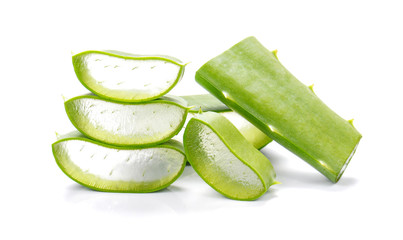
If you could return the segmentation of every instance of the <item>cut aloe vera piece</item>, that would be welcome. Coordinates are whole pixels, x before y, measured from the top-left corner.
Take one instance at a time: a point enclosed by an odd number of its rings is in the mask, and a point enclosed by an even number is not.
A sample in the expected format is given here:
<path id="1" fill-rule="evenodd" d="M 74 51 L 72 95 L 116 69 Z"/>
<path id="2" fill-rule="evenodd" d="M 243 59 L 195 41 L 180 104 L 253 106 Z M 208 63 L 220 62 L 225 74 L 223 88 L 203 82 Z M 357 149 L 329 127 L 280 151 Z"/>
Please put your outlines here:
<path id="1" fill-rule="evenodd" d="M 189 120 L 195 114 L 200 111 L 205 112 L 210 111 L 214 112 L 218 112 L 228 119 L 255 148 L 261 149 L 265 146 L 272 141 L 266 134 L 261 131 L 248 121 L 237 113 L 233 111 L 211 94 L 202 94 L 198 95 L 194 95 L 180 96 L 187 102 L 187 106 L 193 106 L 189 111 L 188 118 Z"/>
<path id="2" fill-rule="evenodd" d="M 247 140 L 249 142 L 256 148 L 258 149 L 262 149 L 264 147 L 272 141 L 268 136 L 256 127 L 243 117 L 237 113 L 232 111 L 228 112 L 220 112 L 220 114 L 227 118 L 239 131 Z"/>
<path id="3" fill-rule="evenodd" d="M 187 102 L 187 106 L 192 106 L 192 107 L 189 112 L 199 112 L 200 110 L 204 112 L 210 111 L 217 112 L 225 112 L 232 111 L 229 107 L 224 104 L 219 100 L 217 98 L 210 94 L 201 94 L 197 95 L 190 95 L 180 96 Z"/>
<path id="4" fill-rule="evenodd" d="M 182 128 L 186 120 L 188 109 L 179 98 L 165 96 L 157 100 L 139 103 L 124 103 L 106 100 L 94 95 L 83 95 L 71 99 L 65 102 L 65 108 L 68 116 L 73 125 L 81 132 L 90 138 L 110 144 L 119 145 L 130 145 L 145 146 L 154 145 L 168 140 L 178 133 Z"/>
<path id="5" fill-rule="evenodd" d="M 270 186 L 276 183 L 275 178 L 275 172 L 269 160 L 250 143 L 241 134 L 231 123 L 228 119 L 217 113 L 211 112 L 206 112 L 198 115 L 190 120 L 186 127 L 184 135 L 184 147 L 188 160 L 200 177 L 214 189 L 225 196 L 229 198 L 240 200 L 251 200 L 256 199 L 266 192 Z"/>
<path id="6" fill-rule="evenodd" d="M 169 92 L 178 82 L 181 79 L 184 72 L 185 64 L 174 58 L 167 56 L 150 56 L 136 55 L 115 51 L 86 51 L 73 56 L 73 63 L 74 69 L 78 78 L 85 87 L 95 94 L 104 98 L 120 101 L 129 102 L 135 102 L 146 101 L 158 98 Z"/>
<path id="7" fill-rule="evenodd" d="M 349 121 L 344 120 L 323 103 L 313 92 L 311 88 L 307 87 L 299 81 L 280 63 L 275 55 L 264 47 L 253 37 L 249 37 L 234 46 L 220 55 L 204 64 L 196 73 L 196 81 L 226 105 L 243 116 L 271 138 L 279 143 L 303 159 L 332 181 L 337 182 L 342 175 L 353 155 L 362 136 Z"/>
<path id="8" fill-rule="evenodd" d="M 69 134 L 56 141 L 52 146 L 53 153 L 56 161 L 61 170 L 69 177 L 80 184 L 92 189 L 100 191 L 113 192 L 153 192 L 167 187 L 175 181 L 182 173 L 186 164 L 186 160 L 182 145 L 178 142 L 171 140 L 163 144 L 154 146 L 147 148 L 125 147 L 121 147 L 109 145 L 89 139 L 77 132 Z"/>

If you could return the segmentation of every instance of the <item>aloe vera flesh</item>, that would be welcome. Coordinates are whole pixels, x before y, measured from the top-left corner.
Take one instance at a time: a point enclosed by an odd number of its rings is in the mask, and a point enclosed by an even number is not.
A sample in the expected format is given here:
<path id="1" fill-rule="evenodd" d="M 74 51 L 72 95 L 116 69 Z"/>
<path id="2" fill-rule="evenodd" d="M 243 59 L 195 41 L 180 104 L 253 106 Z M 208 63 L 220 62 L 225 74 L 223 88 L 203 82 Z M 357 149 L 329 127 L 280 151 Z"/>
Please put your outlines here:
<path id="1" fill-rule="evenodd" d="M 182 128 L 186 120 L 188 109 L 179 98 L 165 96 L 157 100 L 139 103 L 124 103 L 103 99 L 94 95 L 84 95 L 70 99 L 64 103 L 67 115 L 74 126 L 85 135 L 90 138 L 110 144 L 126 146 L 126 145 L 147 146 L 153 145 L 167 141 L 179 132 Z"/>
<path id="2" fill-rule="evenodd" d="M 166 94 L 179 82 L 183 75 L 185 66 L 177 59 L 167 56 L 150 56 L 136 55 L 115 51 L 86 51 L 73 56 L 73 64 L 76 75 L 82 84 L 93 93 L 104 98 L 118 101 L 129 102 L 139 102 L 146 101 L 158 98 Z"/>
<path id="3" fill-rule="evenodd" d="M 187 106 L 192 107 L 189 111 L 188 118 L 191 118 L 200 111 L 205 112 L 210 111 L 219 113 L 228 119 L 255 148 L 261 149 L 265 146 L 272 141 L 266 134 L 261 131 L 248 121 L 237 113 L 233 111 L 214 96 L 210 94 L 202 94 L 198 95 L 192 95 L 180 96 L 187 102 Z"/>
<path id="4" fill-rule="evenodd" d="M 228 119 L 217 113 L 211 112 L 206 112 L 198 115 L 190 120 L 186 127 L 184 135 L 184 148 L 189 161 L 199 176 L 215 190 L 227 197 L 238 200 L 251 200 L 256 199 L 266 192 L 270 186 L 276 183 L 274 170 L 269 160 L 241 135 L 241 133 L 230 123 Z"/>
<path id="5" fill-rule="evenodd" d="M 275 55 L 258 42 L 256 38 L 250 36 L 228 50 L 204 64 L 196 73 L 196 81 L 226 105 L 243 116 L 271 138 L 279 143 L 307 162 L 333 182 L 337 182 L 340 178 L 353 155 L 362 136 L 349 121 L 344 120 L 323 103 L 313 92 L 313 91 L 298 80 L 280 63 Z"/>
<path id="6" fill-rule="evenodd" d="M 113 192 L 153 192 L 165 188 L 174 182 L 180 175 L 183 171 L 186 164 L 186 160 L 182 144 L 172 140 L 160 145 L 147 148 L 125 147 L 120 147 L 106 144 L 89 139 L 78 133 L 74 133 L 65 136 L 55 142 L 52 146 L 53 153 L 56 161 L 61 170 L 69 177 L 80 184 L 89 188 L 100 191 Z"/>

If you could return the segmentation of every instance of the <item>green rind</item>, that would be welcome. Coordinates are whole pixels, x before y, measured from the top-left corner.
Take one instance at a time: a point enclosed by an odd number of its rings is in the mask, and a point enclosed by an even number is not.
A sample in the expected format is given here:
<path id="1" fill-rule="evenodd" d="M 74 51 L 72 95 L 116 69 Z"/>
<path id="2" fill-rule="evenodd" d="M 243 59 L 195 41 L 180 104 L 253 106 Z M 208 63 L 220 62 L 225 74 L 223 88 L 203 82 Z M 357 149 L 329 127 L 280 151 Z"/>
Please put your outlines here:
<path id="1" fill-rule="evenodd" d="M 165 143 L 158 145 L 153 146 L 148 148 L 169 148 L 175 150 L 179 152 L 184 156 L 184 160 L 182 164 L 181 169 L 176 176 L 169 181 L 164 184 L 159 186 L 146 189 L 140 189 L 134 188 L 125 190 L 119 189 L 112 189 L 95 187 L 87 182 L 78 180 L 77 178 L 74 178 L 61 162 L 56 152 L 56 145 L 61 142 L 66 141 L 73 140 L 77 140 L 89 142 L 97 145 L 109 148 L 120 150 L 125 150 L 144 149 L 141 147 L 133 147 L 115 146 L 96 141 L 85 137 L 75 133 L 64 136 L 52 144 L 52 152 L 54 156 L 55 160 L 61 171 L 71 179 L 79 184 L 91 189 L 98 191 L 107 192 L 130 193 L 146 193 L 158 191 L 165 188 L 169 186 L 178 179 L 183 172 L 186 165 L 186 156 L 184 152 L 183 145 L 175 140 L 171 140 Z M 128 186 L 136 184 L 121 181 L 102 180 L 111 183 L 111 185 L 120 186 L 120 188 L 124 185 Z M 87 174 L 92 176 L 86 178 L 94 178 L 99 181 L 100 178 L 92 175 L 94 174 Z"/>
<path id="2" fill-rule="evenodd" d="M 93 93 L 105 99 L 122 102 L 128 102 L 132 103 L 139 102 L 149 101 L 160 98 L 172 90 L 181 79 L 184 73 L 185 68 L 186 64 L 182 64 L 180 61 L 175 58 L 169 56 L 157 55 L 150 56 L 146 55 L 138 55 L 111 50 L 102 51 L 90 50 L 73 55 L 72 60 L 73 66 L 77 77 L 83 86 Z M 87 79 L 82 72 L 84 72 L 81 59 L 82 56 L 88 54 L 93 54 L 91 53 L 101 54 L 119 58 L 123 59 L 136 60 L 158 60 L 170 62 L 180 67 L 176 79 L 172 85 L 164 91 L 159 94 L 149 98 L 133 99 L 120 98 L 117 96 L 111 96 L 104 94 L 97 90 L 87 84 Z"/>
<path id="3" fill-rule="evenodd" d="M 145 102 L 137 103 L 120 102 L 108 99 L 104 99 L 95 95 L 90 94 L 86 94 L 72 98 L 64 102 L 66 113 L 70 121 L 77 130 L 87 137 L 91 139 L 113 145 L 120 146 L 129 146 L 148 147 L 160 144 L 166 142 L 174 136 L 178 134 L 183 127 L 186 121 L 186 119 L 189 109 L 184 105 L 182 105 L 186 103 L 180 101 L 182 100 L 174 96 L 170 96 L 168 95 L 164 96 L 159 99 Z M 69 106 L 73 101 L 82 98 L 91 98 L 103 101 L 126 105 L 139 105 L 161 103 L 165 103 L 175 105 L 185 110 L 185 113 L 181 122 L 175 130 L 170 134 L 164 138 L 157 141 L 149 142 L 151 143 L 137 144 L 117 143 L 115 142 L 111 143 L 106 140 L 95 137 L 90 133 L 78 125 L 73 115 L 75 114 Z"/>
<path id="4" fill-rule="evenodd" d="M 270 186 L 279 183 L 275 180 L 276 174 L 269 160 L 264 155 L 254 148 L 252 144 L 248 142 L 228 119 L 217 113 L 211 112 L 206 112 L 191 119 L 186 127 L 183 140 L 185 152 L 188 160 L 198 175 L 209 185 L 218 192 L 231 199 L 238 200 L 255 200 L 264 194 Z M 258 176 L 265 190 L 256 195 L 245 198 L 240 198 L 232 196 L 228 193 L 219 189 L 195 167 L 193 154 L 189 149 L 189 145 L 192 144 L 194 136 L 189 133 L 192 129 L 193 122 L 199 122 L 210 128 L 220 139 L 234 156 L 253 171 Z"/>
<path id="5" fill-rule="evenodd" d="M 333 182 L 337 182 L 351 159 L 362 136 L 350 123 L 340 117 L 324 104 L 311 90 L 296 79 L 288 70 L 283 67 L 274 54 L 266 49 L 252 36 L 242 41 L 223 53 L 205 64 L 196 73 L 196 81 L 226 105 L 243 116 L 270 137 L 307 162 Z"/>

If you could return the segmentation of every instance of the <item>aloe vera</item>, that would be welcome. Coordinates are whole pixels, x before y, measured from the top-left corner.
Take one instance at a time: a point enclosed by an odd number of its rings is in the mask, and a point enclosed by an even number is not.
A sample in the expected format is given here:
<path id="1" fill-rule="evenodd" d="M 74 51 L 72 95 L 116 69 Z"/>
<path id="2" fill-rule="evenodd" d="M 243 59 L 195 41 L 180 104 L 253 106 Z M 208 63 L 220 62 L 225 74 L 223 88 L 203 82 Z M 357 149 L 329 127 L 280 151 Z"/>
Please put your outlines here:
<path id="1" fill-rule="evenodd" d="M 82 185 L 95 190 L 109 192 L 153 192 L 167 187 L 175 181 L 182 173 L 186 164 L 186 160 L 182 145 L 178 142 L 171 140 L 163 144 L 146 148 L 130 147 L 122 147 L 114 146 L 95 141 L 87 138 L 79 132 L 74 132 L 64 136 L 53 144 L 52 148 L 55 159 L 59 167 L 68 177 Z"/>
<path id="2" fill-rule="evenodd" d="M 192 95 L 180 96 L 187 102 L 187 106 L 192 107 L 189 111 L 188 118 L 192 118 L 194 115 L 200 111 L 205 112 L 210 111 L 219 113 L 228 119 L 255 148 L 261 149 L 265 146 L 272 141 L 266 134 L 261 131 L 248 121 L 237 113 L 233 111 L 224 104 L 219 100 L 210 94 L 201 94 L 199 95 Z"/>
<path id="3" fill-rule="evenodd" d="M 341 177 L 352 157 L 362 136 L 349 121 L 344 120 L 323 103 L 313 92 L 313 91 L 298 80 L 280 63 L 275 54 L 268 50 L 253 37 L 248 37 L 228 50 L 204 64 L 196 73 L 196 81 L 226 105 L 243 116 L 271 138 L 276 141 L 307 162 L 333 182 L 337 182 Z"/>
<path id="4" fill-rule="evenodd" d="M 201 94 L 197 95 L 191 95 L 179 96 L 187 102 L 187 106 L 192 107 L 189 112 L 194 112 L 196 113 L 200 111 L 200 110 L 204 112 L 210 111 L 217 112 L 227 112 L 232 111 L 228 106 L 224 104 L 219 100 L 217 98 L 210 94 Z"/>
<path id="5" fill-rule="evenodd" d="M 113 145 L 125 145 L 148 146 L 153 145 L 167 141 L 179 132 L 182 128 L 186 120 L 188 109 L 180 98 L 176 98 L 172 96 L 165 96 L 159 99 L 140 103 L 122 103 L 104 99 L 94 95 L 83 95 L 70 99 L 64 103 L 67 115 L 74 126 L 87 137 Z"/>
<path id="6" fill-rule="evenodd" d="M 271 185 L 275 184 L 275 172 L 269 160 L 250 143 L 248 142 L 230 121 L 218 113 L 210 112 L 205 112 L 198 115 L 190 120 L 186 127 L 183 140 L 186 154 L 188 160 L 200 177 L 214 189 L 228 198 L 239 200 L 251 200 L 256 199 L 265 193 Z"/>
<path id="7" fill-rule="evenodd" d="M 178 82 L 181 79 L 184 72 L 185 65 L 175 58 L 167 56 L 154 56 L 136 55 L 115 51 L 85 51 L 73 56 L 73 64 L 75 72 L 78 78 L 85 87 L 95 94 L 107 99 L 128 102 L 136 102 L 147 101 L 161 97 L 170 91 Z"/>

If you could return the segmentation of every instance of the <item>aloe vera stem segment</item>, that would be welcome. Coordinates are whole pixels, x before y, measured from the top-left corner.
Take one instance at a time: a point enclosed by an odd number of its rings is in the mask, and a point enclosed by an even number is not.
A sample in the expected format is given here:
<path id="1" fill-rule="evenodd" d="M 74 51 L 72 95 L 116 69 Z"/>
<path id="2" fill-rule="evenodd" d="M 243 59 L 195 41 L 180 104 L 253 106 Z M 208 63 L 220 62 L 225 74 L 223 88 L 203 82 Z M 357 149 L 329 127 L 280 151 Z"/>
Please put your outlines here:
<path id="1" fill-rule="evenodd" d="M 103 99 L 94 95 L 83 95 L 71 99 L 65 102 L 65 109 L 71 121 L 76 128 L 85 135 L 93 139 L 110 144 L 119 145 L 127 145 L 148 146 L 153 145 L 167 141 L 179 132 L 182 128 L 186 120 L 188 109 L 182 99 L 171 96 L 164 96 L 157 100 L 138 103 L 124 103 Z"/>
<path id="2" fill-rule="evenodd" d="M 196 81 L 226 105 L 243 116 L 271 138 L 279 143 L 304 160 L 332 181 L 337 183 L 353 155 L 362 136 L 351 123 L 340 117 L 328 107 L 306 86 L 294 77 L 279 61 L 275 55 L 258 42 L 256 38 L 250 36 L 228 50 L 204 64 L 196 73 Z"/>
<path id="3" fill-rule="evenodd" d="M 183 75 L 185 67 L 179 60 L 168 56 L 151 56 L 137 55 L 116 51 L 86 51 L 73 56 L 73 64 L 76 75 L 82 84 L 89 90 L 95 94 L 104 98 L 125 102 L 138 102 L 147 101 L 159 98 L 167 93 L 179 82 Z"/>
<path id="4" fill-rule="evenodd" d="M 266 192 L 271 185 L 276 184 L 274 170 L 269 160 L 250 143 L 241 134 L 231 123 L 228 119 L 217 113 L 211 112 L 207 112 L 198 115 L 190 120 L 186 127 L 184 135 L 184 146 L 187 157 L 192 166 L 202 179 L 218 192 L 230 198 L 240 200 L 251 200 L 256 199 Z"/>
<path id="5" fill-rule="evenodd" d="M 63 172 L 69 177 L 80 184 L 92 189 L 100 191 L 113 192 L 153 192 L 165 188 L 174 182 L 184 170 L 186 160 L 182 144 L 172 140 L 160 145 L 145 148 L 133 147 L 120 147 L 106 144 L 89 139 L 76 131 L 62 137 L 52 145 L 53 154 L 58 165 Z"/>

